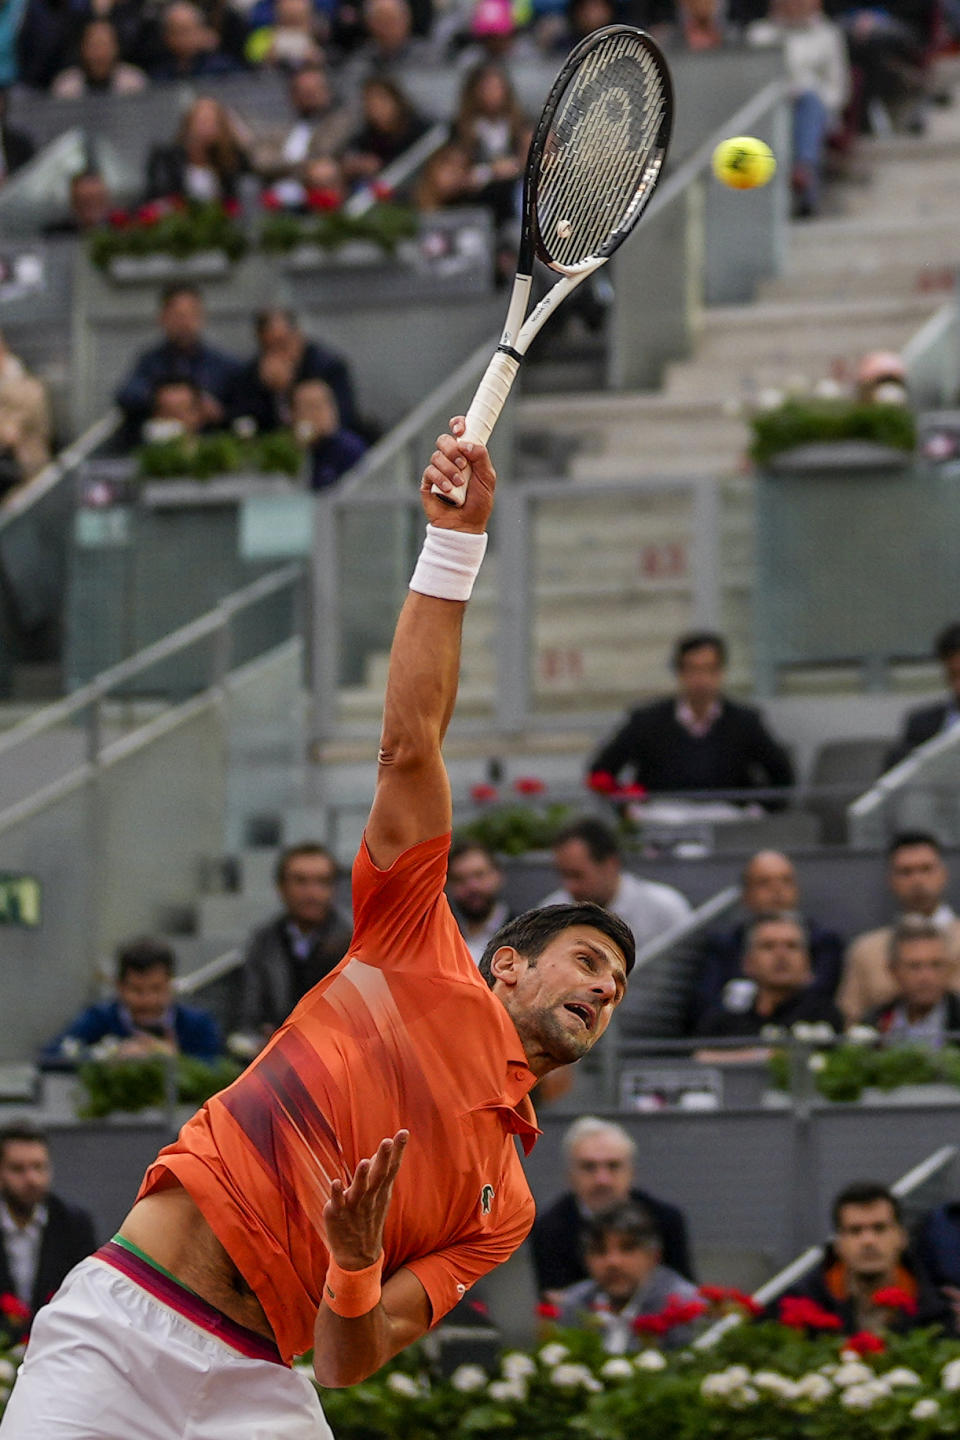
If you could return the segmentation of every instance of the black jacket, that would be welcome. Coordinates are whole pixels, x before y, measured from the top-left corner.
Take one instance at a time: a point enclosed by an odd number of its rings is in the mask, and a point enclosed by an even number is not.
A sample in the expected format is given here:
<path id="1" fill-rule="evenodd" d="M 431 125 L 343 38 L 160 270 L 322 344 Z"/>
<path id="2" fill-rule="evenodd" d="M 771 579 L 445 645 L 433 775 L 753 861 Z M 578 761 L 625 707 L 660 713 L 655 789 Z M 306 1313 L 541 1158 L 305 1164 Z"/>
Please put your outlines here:
<path id="1" fill-rule="evenodd" d="M 670 697 L 634 710 L 619 731 L 597 752 L 589 766 L 590 773 L 606 772 L 616 776 L 629 766 L 634 781 L 652 792 L 742 790 L 754 787 L 787 787 L 793 784 L 793 768 L 786 750 L 771 736 L 757 709 L 722 698 L 720 715 L 703 738 L 692 737 L 676 718 L 676 700 Z"/>
<path id="2" fill-rule="evenodd" d="M 260 358 L 255 357 L 240 368 L 233 381 L 226 403 L 231 419 L 251 418 L 261 433 L 282 428 L 290 421 L 283 412 L 281 398 L 263 383 L 259 372 Z M 320 379 L 328 383 L 336 398 L 342 427 L 349 430 L 355 428 L 357 417 L 352 380 L 345 360 L 338 354 L 310 340 L 305 346 L 294 380 L 294 385 L 306 380 Z"/>
<path id="3" fill-rule="evenodd" d="M 293 951 L 287 929 L 288 916 L 280 914 L 250 936 L 240 973 L 236 1013 L 233 1017 L 233 1027 L 243 1031 L 257 1030 L 262 1026 L 277 1028 L 306 993 L 336 967 L 348 948 L 352 932 L 350 924 L 338 911 L 331 909 L 325 927 L 315 935 L 307 960 L 300 962 Z"/>
<path id="4" fill-rule="evenodd" d="M 953 1335 L 955 1331 L 951 1309 L 916 1256 L 907 1254 L 901 1262 L 911 1274 L 917 1286 L 917 1310 L 915 1315 L 909 1315 L 904 1311 L 895 1311 L 891 1318 L 889 1328 L 893 1331 L 899 1333 L 926 1326 L 941 1325 L 947 1334 Z M 828 1276 L 832 1266 L 839 1262 L 829 1252 L 826 1258 L 809 1276 L 787 1291 L 786 1296 L 811 1300 L 840 1319 L 845 1334 L 854 1334 L 861 1329 L 852 1300 L 836 1298 L 828 1283 Z M 779 1299 L 770 1306 L 770 1313 L 774 1318 L 778 1315 Z"/>
<path id="5" fill-rule="evenodd" d="M 702 963 L 696 983 L 696 990 L 691 1007 L 691 1029 L 705 1013 L 721 1005 L 723 990 L 729 981 L 740 976 L 748 922 L 742 921 L 729 930 L 708 935 L 702 945 Z M 843 967 L 844 941 L 840 935 L 805 918 L 814 989 L 832 999 L 839 983 Z"/>
<path id="6" fill-rule="evenodd" d="M 948 714 L 953 708 L 952 701 L 944 701 L 936 704 L 911 710 L 905 718 L 901 735 L 888 752 L 884 764 L 885 770 L 889 769 L 902 760 L 917 747 L 933 738 L 943 730 Z"/>
<path id="7" fill-rule="evenodd" d="M 539 1291 L 564 1289 L 588 1277 L 581 1251 L 581 1236 L 584 1222 L 573 1192 L 566 1192 L 536 1218 L 531 1237 L 534 1267 Z M 657 1223 L 663 1242 L 663 1263 L 689 1279 L 694 1279 L 688 1244 L 685 1218 L 679 1209 L 638 1189 L 631 1189 L 630 1198 L 651 1213 Z"/>
<path id="8" fill-rule="evenodd" d="M 30 1299 L 30 1308 L 34 1312 L 49 1300 L 70 1270 L 97 1247 L 92 1219 L 86 1211 L 63 1201 L 51 1193 L 46 1200 L 48 1219 L 42 1235 L 37 1267 Z M 0 1243 L 0 1294 L 10 1294 L 15 1292 L 4 1243 Z"/>
<path id="9" fill-rule="evenodd" d="M 697 1025 L 697 1034 L 705 1038 L 742 1037 L 746 1038 L 759 1037 L 766 1026 L 790 1027 L 798 1022 L 811 1023 L 826 1022 L 839 1034 L 846 1028 L 843 1016 L 830 998 L 811 984 L 783 1002 L 768 1016 L 759 1015 L 753 1005 L 746 1011 L 732 1011 L 719 1006 L 708 1011 Z"/>

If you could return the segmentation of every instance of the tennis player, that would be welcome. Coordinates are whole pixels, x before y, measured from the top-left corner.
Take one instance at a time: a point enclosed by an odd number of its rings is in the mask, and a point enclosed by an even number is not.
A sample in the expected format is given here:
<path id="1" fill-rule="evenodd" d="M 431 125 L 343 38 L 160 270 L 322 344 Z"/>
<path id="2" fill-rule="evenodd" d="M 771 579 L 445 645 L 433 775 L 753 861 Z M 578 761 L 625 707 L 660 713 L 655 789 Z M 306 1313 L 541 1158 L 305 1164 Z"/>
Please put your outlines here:
<path id="1" fill-rule="evenodd" d="M 479 1277 L 510 1256 L 530 1230 L 534 1208 L 514 1140 L 529 1150 L 539 1132 L 528 1093 L 538 1078 L 585 1055 L 602 1035 L 623 992 L 634 956 L 632 936 L 621 920 L 592 905 L 554 906 L 511 920 L 491 942 L 477 971 L 444 897 L 452 802 L 440 746 L 455 704 L 463 613 L 485 549 L 496 478 L 485 447 L 462 443 L 463 420 L 457 416 L 423 474 L 421 499 L 430 525 L 392 645 L 375 799 L 353 873 L 354 936 L 342 964 L 309 993 L 243 1076 L 200 1109 L 146 1173 L 136 1202 L 115 1239 L 75 1268 L 35 1322 L 24 1364 L 0 1429 L 4 1440 L 317 1440 L 331 1435 L 309 1377 L 290 1362 L 313 1347 L 315 1374 L 322 1386 L 347 1386 L 363 1380 L 443 1317 Z M 473 470 L 465 506 L 453 509 L 430 491 L 435 483 L 444 493 Z"/>

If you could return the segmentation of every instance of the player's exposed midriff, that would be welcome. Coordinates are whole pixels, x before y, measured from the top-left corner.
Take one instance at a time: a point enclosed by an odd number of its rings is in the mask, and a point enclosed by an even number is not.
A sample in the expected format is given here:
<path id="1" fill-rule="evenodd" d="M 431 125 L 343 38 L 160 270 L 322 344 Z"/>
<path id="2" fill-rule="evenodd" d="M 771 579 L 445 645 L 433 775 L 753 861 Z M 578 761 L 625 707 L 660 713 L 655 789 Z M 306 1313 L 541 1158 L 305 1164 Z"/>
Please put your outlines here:
<path id="1" fill-rule="evenodd" d="M 183 1284 L 234 1321 L 272 1341 L 275 1337 L 261 1305 L 187 1191 L 170 1175 L 169 1184 L 138 1201 L 120 1227 L 120 1235 L 136 1245 Z"/>

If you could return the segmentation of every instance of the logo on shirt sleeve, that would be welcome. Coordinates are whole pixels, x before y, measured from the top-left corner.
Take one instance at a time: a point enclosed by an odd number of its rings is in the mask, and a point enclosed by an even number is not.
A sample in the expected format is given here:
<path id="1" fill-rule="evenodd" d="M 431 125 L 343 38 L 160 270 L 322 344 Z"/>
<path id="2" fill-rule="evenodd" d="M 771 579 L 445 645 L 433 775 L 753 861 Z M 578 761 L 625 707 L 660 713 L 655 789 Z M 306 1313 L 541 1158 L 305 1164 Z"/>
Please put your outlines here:
<path id="1" fill-rule="evenodd" d="M 480 1199 L 480 1203 L 481 1213 L 485 1215 L 490 1214 L 493 1201 L 495 1197 L 495 1191 L 493 1186 L 489 1184 L 485 1184 L 481 1190 Z"/>

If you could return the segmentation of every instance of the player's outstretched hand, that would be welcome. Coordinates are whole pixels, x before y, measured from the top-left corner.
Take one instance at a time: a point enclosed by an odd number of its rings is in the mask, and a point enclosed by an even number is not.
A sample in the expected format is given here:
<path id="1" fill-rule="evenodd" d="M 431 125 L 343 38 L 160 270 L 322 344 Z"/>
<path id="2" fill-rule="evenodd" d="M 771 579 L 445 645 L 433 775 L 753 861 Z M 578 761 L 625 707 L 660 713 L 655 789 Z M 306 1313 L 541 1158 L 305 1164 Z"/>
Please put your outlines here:
<path id="1" fill-rule="evenodd" d="M 373 1157 L 359 1161 L 349 1187 L 337 1178 L 332 1183 L 331 1194 L 323 1213 L 329 1251 L 342 1269 L 363 1269 L 375 1262 L 381 1253 L 383 1230 L 394 1184 L 409 1137 L 409 1131 L 399 1130 L 395 1136 L 382 1140 Z"/>
<path id="2" fill-rule="evenodd" d="M 465 417 L 456 415 L 450 422 L 450 432 L 438 437 L 437 446 L 423 474 L 421 482 L 421 497 L 428 521 L 439 528 L 448 528 L 480 533 L 486 530 L 493 502 L 496 474 L 485 445 L 464 442 Z M 444 492 L 463 483 L 465 478 L 470 481 L 463 507 L 452 505 L 431 492 L 435 484 Z"/>

